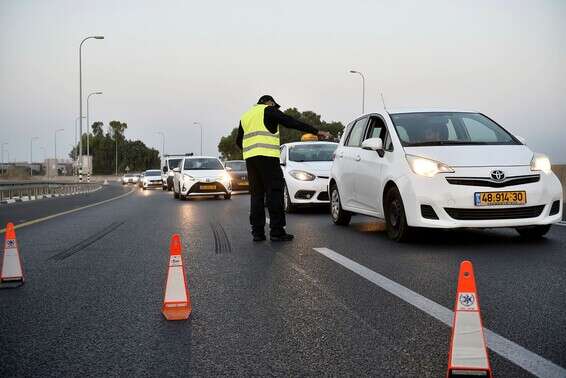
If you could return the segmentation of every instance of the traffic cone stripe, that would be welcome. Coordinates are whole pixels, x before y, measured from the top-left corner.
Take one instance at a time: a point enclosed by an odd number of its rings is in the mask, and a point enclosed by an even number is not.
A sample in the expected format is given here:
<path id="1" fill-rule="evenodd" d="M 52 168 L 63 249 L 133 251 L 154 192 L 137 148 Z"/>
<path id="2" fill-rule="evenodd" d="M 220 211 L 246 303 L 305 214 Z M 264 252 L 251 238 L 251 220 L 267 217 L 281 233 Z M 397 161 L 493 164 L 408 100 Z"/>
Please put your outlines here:
<path id="1" fill-rule="evenodd" d="M 447 377 L 468 376 L 480 376 L 491 377 L 491 372 L 480 313 L 480 308 L 477 293 L 475 279 L 471 262 L 465 261 L 461 263 L 458 284 L 453 324 Z"/>

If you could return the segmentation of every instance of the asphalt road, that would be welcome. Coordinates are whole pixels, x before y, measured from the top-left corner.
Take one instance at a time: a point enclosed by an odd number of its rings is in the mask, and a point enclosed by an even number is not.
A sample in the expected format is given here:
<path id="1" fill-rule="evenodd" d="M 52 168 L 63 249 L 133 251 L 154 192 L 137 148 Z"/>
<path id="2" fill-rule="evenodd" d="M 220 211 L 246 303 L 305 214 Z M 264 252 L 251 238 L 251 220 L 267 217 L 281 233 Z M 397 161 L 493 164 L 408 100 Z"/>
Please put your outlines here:
<path id="1" fill-rule="evenodd" d="M 170 192 L 137 190 L 132 194 L 107 203 L 20 228 L 17 234 L 28 282 L 18 289 L 0 290 L 0 376 L 137 376 L 300 375 L 406 377 L 440 377 L 446 374 L 450 327 L 313 249 L 326 247 L 445 307 L 453 309 L 459 263 L 466 258 L 474 262 L 484 326 L 563 370 L 566 365 L 566 294 L 566 227 L 554 227 L 545 240 L 538 242 L 522 242 L 512 230 L 435 232 L 425 235 L 413 244 L 397 244 L 386 239 L 381 222 L 357 215 L 349 227 L 334 226 L 324 211 L 306 211 L 288 216 L 288 230 L 297 236 L 293 243 L 252 243 L 248 228 L 248 195 L 238 195 L 229 200 L 174 201 Z M 184 244 L 193 310 L 190 321 L 166 322 L 160 313 L 171 234 L 180 233 Z M 0 220 L 27 221 L 53 213 L 56 199 L 0 207 Z M 495 352 L 490 352 L 491 365 L 497 377 L 526 377 L 532 375 Z M 129 190 L 114 185 L 92 195 L 107 199 Z"/>

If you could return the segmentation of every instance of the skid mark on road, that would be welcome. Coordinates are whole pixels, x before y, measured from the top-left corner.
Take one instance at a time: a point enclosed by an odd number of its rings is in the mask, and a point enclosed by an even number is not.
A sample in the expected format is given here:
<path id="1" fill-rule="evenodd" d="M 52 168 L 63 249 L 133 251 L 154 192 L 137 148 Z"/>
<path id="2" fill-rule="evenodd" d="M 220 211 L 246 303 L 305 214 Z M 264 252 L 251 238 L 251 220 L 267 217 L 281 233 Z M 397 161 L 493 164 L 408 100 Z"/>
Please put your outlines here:
<path id="1" fill-rule="evenodd" d="M 215 254 L 230 253 L 232 252 L 232 247 L 224 228 L 221 223 L 217 222 L 210 222 L 210 226 L 213 233 L 215 250 Z"/>
<path id="2" fill-rule="evenodd" d="M 364 278 L 385 290 L 449 326 L 452 327 L 453 311 L 377 273 L 354 261 L 347 258 L 328 248 L 312 248 L 317 252 Z M 498 354 L 527 371 L 539 377 L 566 377 L 566 369 L 540 356 L 505 338 L 488 329 L 484 329 L 485 334 L 489 348 Z"/>
<path id="3" fill-rule="evenodd" d="M 63 251 L 50 257 L 48 260 L 61 261 L 85 249 L 96 242 L 101 239 L 105 236 L 119 228 L 119 227 L 126 222 L 124 221 L 120 222 L 115 222 L 95 234 Z"/>

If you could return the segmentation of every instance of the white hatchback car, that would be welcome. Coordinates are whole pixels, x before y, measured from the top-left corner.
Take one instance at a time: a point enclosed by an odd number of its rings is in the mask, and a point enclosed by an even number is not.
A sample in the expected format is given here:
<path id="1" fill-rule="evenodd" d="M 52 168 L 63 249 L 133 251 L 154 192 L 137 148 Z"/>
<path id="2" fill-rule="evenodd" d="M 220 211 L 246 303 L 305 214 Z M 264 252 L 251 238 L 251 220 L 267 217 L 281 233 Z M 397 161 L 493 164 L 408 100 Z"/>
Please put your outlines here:
<path id="1" fill-rule="evenodd" d="M 328 181 L 334 153 L 338 145 L 337 143 L 329 142 L 320 142 L 300 142 L 288 143 L 281 146 L 281 152 L 280 159 L 285 181 L 284 199 L 285 211 L 290 212 L 294 211 L 298 206 L 319 205 L 329 204 L 328 187 Z"/>
<path id="2" fill-rule="evenodd" d="M 332 219 L 336 224 L 347 225 L 353 212 L 385 219 L 387 234 L 392 239 L 400 241 L 408 239 L 415 227 L 434 228 L 477 228 L 514 227 L 523 237 L 534 238 L 543 236 L 553 224 L 562 219 L 562 187 L 556 175 L 552 173 L 549 160 L 546 156 L 534 153 L 518 139 L 489 118 L 478 112 L 457 111 L 405 110 L 373 113 L 361 116 L 348 125 L 336 151 L 329 183 Z"/>
<path id="3" fill-rule="evenodd" d="M 198 156 L 185 156 L 178 167 L 174 168 L 173 185 L 174 198 L 183 199 L 189 198 L 193 196 L 214 196 L 218 198 L 223 195 L 225 199 L 230 199 L 232 193 L 230 176 L 226 171 L 220 160 L 214 157 Z"/>

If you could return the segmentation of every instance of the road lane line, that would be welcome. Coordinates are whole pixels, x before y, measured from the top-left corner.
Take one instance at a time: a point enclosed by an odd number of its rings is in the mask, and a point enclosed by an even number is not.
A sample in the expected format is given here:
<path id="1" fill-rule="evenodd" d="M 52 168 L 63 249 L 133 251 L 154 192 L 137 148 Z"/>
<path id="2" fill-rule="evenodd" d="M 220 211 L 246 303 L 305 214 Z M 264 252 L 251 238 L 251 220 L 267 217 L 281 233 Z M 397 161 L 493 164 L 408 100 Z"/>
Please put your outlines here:
<path id="1" fill-rule="evenodd" d="M 79 211 L 106 203 L 122 198 L 134 192 L 135 188 L 128 192 L 118 196 L 105 200 L 91 204 L 81 207 L 69 210 L 55 214 L 29 221 L 25 222 L 19 224 L 14 226 L 14 229 L 17 229 L 49 220 L 60 216 L 65 215 Z M 0 229 L 0 234 L 5 233 L 5 228 Z"/>
<path id="2" fill-rule="evenodd" d="M 377 273 L 354 261 L 347 258 L 328 248 L 312 248 L 317 252 L 321 254 L 371 282 L 424 312 L 439 320 L 450 327 L 452 327 L 453 311 Z M 566 369 L 530 351 L 490 330 L 484 328 L 484 332 L 487 340 L 488 346 L 493 351 L 527 371 L 539 377 L 566 377 Z"/>

